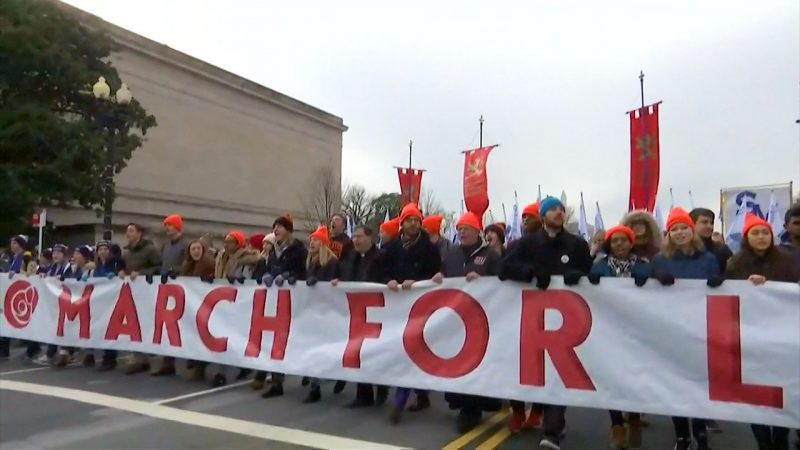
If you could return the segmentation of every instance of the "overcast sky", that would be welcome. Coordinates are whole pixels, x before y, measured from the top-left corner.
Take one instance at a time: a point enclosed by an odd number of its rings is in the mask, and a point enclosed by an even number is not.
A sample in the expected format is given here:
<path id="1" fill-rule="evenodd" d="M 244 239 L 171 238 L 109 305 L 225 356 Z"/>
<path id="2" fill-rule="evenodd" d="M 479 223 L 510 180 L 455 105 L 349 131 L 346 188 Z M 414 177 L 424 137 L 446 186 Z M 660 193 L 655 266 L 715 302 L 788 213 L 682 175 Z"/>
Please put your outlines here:
<path id="1" fill-rule="evenodd" d="M 478 147 L 478 117 L 484 114 L 484 144 L 501 144 L 488 161 L 491 208 L 499 220 L 504 202 L 510 215 L 516 189 L 522 204 L 535 200 L 538 183 L 545 193 L 567 192 L 569 204 L 575 204 L 583 191 L 591 224 L 597 200 L 607 223 L 615 223 L 628 207 L 629 125 L 625 112 L 640 104 L 638 72 L 644 69 L 646 102 L 661 100 L 661 176 L 659 203 L 669 205 L 669 186 L 674 188 L 676 203 L 688 206 L 690 189 L 696 204 L 719 210 L 719 188 L 787 182 L 800 183 L 800 69 L 800 4 L 797 0 L 743 1 L 632 1 L 444 2 L 304 1 L 67 0 L 74 5 L 125 28 L 342 117 L 350 129 L 344 134 L 343 182 L 358 182 L 373 191 L 398 191 L 393 165 L 406 165 L 408 140 L 414 140 L 414 166 L 428 169 L 423 182 L 450 210 L 460 210 L 463 149 Z"/>

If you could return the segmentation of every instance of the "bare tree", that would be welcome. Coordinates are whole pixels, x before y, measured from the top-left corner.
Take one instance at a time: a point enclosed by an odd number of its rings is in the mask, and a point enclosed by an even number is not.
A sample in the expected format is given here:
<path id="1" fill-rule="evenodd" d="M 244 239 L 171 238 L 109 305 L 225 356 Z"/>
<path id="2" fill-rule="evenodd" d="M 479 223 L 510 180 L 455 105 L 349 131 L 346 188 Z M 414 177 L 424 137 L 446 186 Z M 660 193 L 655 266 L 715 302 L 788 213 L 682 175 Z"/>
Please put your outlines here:
<path id="1" fill-rule="evenodd" d="M 320 224 L 327 224 L 331 216 L 336 212 L 340 211 L 342 200 L 340 182 L 330 165 L 325 165 L 312 172 L 306 184 L 308 188 L 302 201 L 302 204 L 305 210 L 308 229 L 313 229 Z"/>
<path id="2" fill-rule="evenodd" d="M 374 214 L 374 206 L 372 196 L 368 194 L 365 188 L 357 184 L 346 186 L 342 199 L 342 206 L 343 210 L 351 219 L 354 225 L 359 225 L 367 223 Z"/>
<path id="3" fill-rule="evenodd" d="M 423 190 L 420 197 L 419 205 L 424 215 L 445 214 L 445 210 L 441 203 L 435 196 L 432 191 L 428 190 Z"/>

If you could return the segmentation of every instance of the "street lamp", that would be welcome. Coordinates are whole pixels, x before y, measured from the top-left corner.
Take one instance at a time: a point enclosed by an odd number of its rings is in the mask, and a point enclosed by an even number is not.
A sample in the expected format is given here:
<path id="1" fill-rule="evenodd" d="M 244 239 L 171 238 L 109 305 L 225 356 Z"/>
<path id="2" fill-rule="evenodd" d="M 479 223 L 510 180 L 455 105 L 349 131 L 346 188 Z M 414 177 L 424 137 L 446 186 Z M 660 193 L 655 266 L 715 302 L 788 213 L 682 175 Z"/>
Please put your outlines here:
<path id="1" fill-rule="evenodd" d="M 118 128 L 122 131 L 124 130 L 124 123 L 120 124 L 118 120 L 114 117 L 109 115 L 105 115 L 100 118 L 101 127 L 108 129 L 109 133 L 106 143 L 106 162 L 103 175 L 103 240 L 112 240 L 112 219 L 114 195 L 113 178 L 113 167 L 111 159 L 111 154 L 114 144 L 113 140 Z M 96 99 L 101 100 L 110 101 L 123 106 L 130 104 L 132 99 L 132 95 L 126 84 L 122 84 L 113 97 L 109 96 L 111 90 L 104 77 L 100 76 L 98 80 L 92 87 L 92 94 Z"/>

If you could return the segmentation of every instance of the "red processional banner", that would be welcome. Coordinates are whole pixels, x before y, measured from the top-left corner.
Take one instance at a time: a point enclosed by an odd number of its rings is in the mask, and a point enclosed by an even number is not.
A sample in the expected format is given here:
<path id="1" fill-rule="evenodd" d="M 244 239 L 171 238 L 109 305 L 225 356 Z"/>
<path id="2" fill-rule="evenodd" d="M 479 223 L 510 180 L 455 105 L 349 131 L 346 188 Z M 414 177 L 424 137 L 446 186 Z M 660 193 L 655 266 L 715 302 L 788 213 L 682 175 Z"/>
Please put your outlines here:
<path id="1" fill-rule="evenodd" d="M 496 145 L 466 151 L 465 156 L 463 186 L 463 192 L 465 205 L 467 210 L 474 213 L 479 217 L 483 216 L 489 206 L 488 187 L 488 181 L 486 169 L 489 154 Z"/>
<path id="2" fill-rule="evenodd" d="M 654 211 L 659 182 L 660 162 L 659 131 L 658 109 L 660 102 L 629 112 L 630 122 L 630 147 L 631 155 L 630 178 L 629 210 L 638 209 L 645 209 L 649 211 Z"/>
<path id="3" fill-rule="evenodd" d="M 420 199 L 422 175 L 424 171 L 420 169 L 403 168 L 397 167 L 400 186 L 403 207 L 404 206 L 409 203 L 413 203 L 418 204 Z"/>

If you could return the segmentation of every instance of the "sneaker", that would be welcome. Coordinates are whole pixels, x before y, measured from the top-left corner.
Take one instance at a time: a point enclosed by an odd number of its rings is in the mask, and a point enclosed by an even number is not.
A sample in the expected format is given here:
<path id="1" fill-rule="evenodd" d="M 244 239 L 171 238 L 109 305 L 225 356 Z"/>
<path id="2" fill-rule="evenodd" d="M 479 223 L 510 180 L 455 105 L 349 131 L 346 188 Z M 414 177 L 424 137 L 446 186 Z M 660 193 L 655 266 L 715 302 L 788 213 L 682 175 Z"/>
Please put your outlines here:
<path id="1" fill-rule="evenodd" d="M 542 422 L 542 412 L 534 408 L 531 408 L 529 415 L 527 419 L 522 426 L 523 428 L 528 429 L 537 429 L 541 428 Z"/>
<path id="2" fill-rule="evenodd" d="M 524 411 L 522 412 L 515 412 L 512 417 L 508 424 L 509 429 L 511 433 L 518 433 L 521 429 L 526 420 L 526 417 Z"/>
<path id="3" fill-rule="evenodd" d="M 415 403 L 408 408 L 408 412 L 418 412 L 430 408 L 431 404 L 428 396 L 420 396 L 418 395 Z"/>
<path id="4" fill-rule="evenodd" d="M 333 393 L 335 394 L 339 394 L 344 390 L 346 386 L 346 382 L 344 381 L 336 381 L 336 382 L 333 389 Z"/>
<path id="5" fill-rule="evenodd" d="M 33 363 L 37 365 L 43 366 L 47 366 L 51 365 L 51 361 L 46 354 L 42 354 L 37 358 L 33 360 Z"/>
<path id="6" fill-rule="evenodd" d="M 321 392 L 319 386 L 317 386 L 312 388 L 309 392 L 307 396 L 303 401 L 303 403 L 307 404 L 316 403 L 320 401 L 321 399 Z"/>
<path id="7" fill-rule="evenodd" d="M 561 450 L 561 449 L 560 445 L 551 438 L 547 438 L 545 437 L 540 441 L 539 446 L 541 448 L 553 450 Z"/>
<path id="8" fill-rule="evenodd" d="M 674 448 L 673 446 L 673 450 L 691 450 L 692 445 L 691 439 L 687 438 L 679 438 L 676 442 Z"/>
<path id="9" fill-rule="evenodd" d="M 615 450 L 626 450 L 626 431 L 624 425 L 614 425 L 611 430 L 611 438 L 612 448 Z"/>

